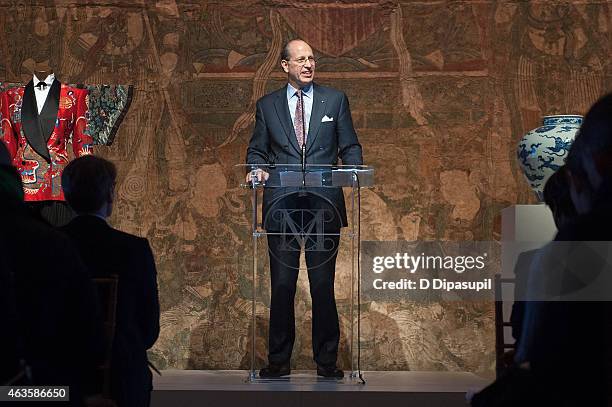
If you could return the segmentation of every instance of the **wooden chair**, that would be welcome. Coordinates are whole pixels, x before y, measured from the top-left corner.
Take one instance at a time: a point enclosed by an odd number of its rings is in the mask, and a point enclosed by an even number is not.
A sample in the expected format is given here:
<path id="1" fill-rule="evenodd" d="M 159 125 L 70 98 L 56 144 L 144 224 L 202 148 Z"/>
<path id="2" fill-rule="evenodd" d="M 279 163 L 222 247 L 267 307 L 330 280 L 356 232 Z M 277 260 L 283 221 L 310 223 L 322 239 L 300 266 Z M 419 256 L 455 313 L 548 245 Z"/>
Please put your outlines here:
<path id="1" fill-rule="evenodd" d="M 111 398 L 111 371 L 112 349 L 114 339 L 116 324 L 116 316 L 118 285 L 118 275 L 112 275 L 108 277 L 93 278 L 93 281 L 96 287 L 100 302 L 104 325 L 105 360 L 97 369 L 102 378 L 102 396 L 106 398 Z"/>
<path id="2" fill-rule="evenodd" d="M 509 320 L 504 319 L 504 307 L 503 309 L 504 300 L 502 294 L 502 284 L 515 284 L 515 278 L 502 278 L 500 275 L 496 274 L 494 279 L 495 301 L 495 336 L 496 344 L 495 348 L 496 352 L 496 372 L 497 378 L 508 366 L 508 359 L 512 357 L 515 350 L 515 345 L 514 341 L 510 342 L 506 342 L 504 328 L 512 326 Z"/>

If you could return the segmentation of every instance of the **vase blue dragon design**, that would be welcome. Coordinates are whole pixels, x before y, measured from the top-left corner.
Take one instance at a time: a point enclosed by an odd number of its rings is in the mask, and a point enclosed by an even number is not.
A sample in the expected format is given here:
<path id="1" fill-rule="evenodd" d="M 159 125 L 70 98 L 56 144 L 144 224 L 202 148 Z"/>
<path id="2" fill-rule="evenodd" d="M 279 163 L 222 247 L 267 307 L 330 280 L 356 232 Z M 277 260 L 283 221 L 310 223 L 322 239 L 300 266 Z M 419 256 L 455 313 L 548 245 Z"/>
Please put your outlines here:
<path id="1" fill-rule="evenodd" d="M 583 117 L 578 115 L 557 115 L 544 117 L 542 126 L 530 131 L 522 137 L 518 145 L 517 152 L 518 161 L 531 187 L 541 203 L 543 199 L 543 189 L 548 178 L 564 164 L 570 148 L 582 123 Z"/>

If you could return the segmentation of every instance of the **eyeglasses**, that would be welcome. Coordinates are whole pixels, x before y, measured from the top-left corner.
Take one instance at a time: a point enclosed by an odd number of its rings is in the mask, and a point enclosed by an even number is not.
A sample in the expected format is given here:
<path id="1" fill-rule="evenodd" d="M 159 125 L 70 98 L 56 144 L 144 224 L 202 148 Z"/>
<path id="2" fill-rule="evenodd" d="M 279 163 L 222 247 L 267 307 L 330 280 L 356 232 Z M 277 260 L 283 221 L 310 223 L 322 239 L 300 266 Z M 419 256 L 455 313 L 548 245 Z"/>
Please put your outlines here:
<path id="1" fill-rule="evenodd" d="M 316 62 L 315 58 L 311 56 L 312 57 L 301 57 L 297 59 L 293 60 L 289 60 L 287 61 L 292 61 L 296 63 L 301 66 L 305 65 L 308 60 L 311 64 L 315 64 Z"/>

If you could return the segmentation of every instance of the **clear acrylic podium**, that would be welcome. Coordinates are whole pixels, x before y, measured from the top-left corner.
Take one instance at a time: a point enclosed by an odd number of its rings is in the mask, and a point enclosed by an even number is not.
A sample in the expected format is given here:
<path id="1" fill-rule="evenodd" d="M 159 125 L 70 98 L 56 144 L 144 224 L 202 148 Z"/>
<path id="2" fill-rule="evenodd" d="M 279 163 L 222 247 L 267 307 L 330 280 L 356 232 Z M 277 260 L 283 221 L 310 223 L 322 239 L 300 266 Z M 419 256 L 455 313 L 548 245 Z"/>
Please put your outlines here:
<path id="1" fill-rule="evenodd" d="M 343 274 L 348 269 L 350 277 L 342 276 L 350 285 L 344 321 L 348 320 L 341 335 L 348 347 L 348 366 L 343 366 L 349 381 L 365 383 L 362 375 L 360 363 L 360 274 L 359 259 L 360 237 L 360 189 L 374 184 L 374 170 L 368 166 L 362 166 L 301 164 L 265 165 L 242 164 L 235 166 L 244 174 L 241 186 L 252 190 L 252 220 L 251 224 L 252 240 L 252 288 L 250 347 L 250 368 L 248 382 L 259 382 L 257 362 L 257 327 L 258 283 L 262 286 L 270 279 L 269 266 L 261 252 L 267 245 L 267 236 L 279 235 L 280 241 L 293 240 L 293 250 L 324 250 L 338 256 L 339 247 L 343 245 Z M 346 216 L 347 226 L 340 229 L 332 227 L 332 233 L 326 230 L 326 223 L 333 219 L 340 219 Z M 265 171 L 270 176 L 258 183 L 255 176 L 258 171 Z M 327 241 L 336 241 L 338 247 L 326 248 Z M 245 176 L 250 172 L 256 182 L 246 182 Z M 260 205 L 265 198 L 266 203 L 259 214 Z M 346 200 L 342 188 L 348 189 Z M 301 202 L 308 200 L 307 209 Z M 336 264 L 336 279 L 340 272 Z M 260 297 L 270 296 L 268 291 Z M 300 333 L 298 329 L 296 336 L 296 342 Z M 335 240 L 329 238 L 337 235 Z"/>

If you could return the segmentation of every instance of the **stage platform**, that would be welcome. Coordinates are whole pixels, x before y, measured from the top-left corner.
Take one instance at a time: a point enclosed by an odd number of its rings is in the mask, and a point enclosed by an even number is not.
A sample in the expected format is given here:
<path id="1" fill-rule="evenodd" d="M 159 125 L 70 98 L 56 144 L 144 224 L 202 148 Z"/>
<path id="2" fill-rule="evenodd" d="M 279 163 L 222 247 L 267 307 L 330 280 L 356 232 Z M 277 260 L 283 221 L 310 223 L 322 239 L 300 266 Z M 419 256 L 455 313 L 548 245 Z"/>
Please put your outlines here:
<path id="1" fill-rule="evenodd" d="M 246 371 L 164 370 L 161 377 L 154 374 L 154 390 L 152 394 L 152 407 L 166 407 L 218 406 L 225 407 L 246 406 L 321 407 L 350 405 L 352 407 L 390 407 L 394 406 L 409 407 L 415 406 L 440 407 L 466 406 L 466 392 L 479 390 L 491 381 L 470 373 L 456 372 L 390 372 L 372 371 L 363 373 L 366 384 L 350 379 L 338 380 L 318 378 L 315 371 L 296 371 L 288 378 L 248 383 Z"/>

